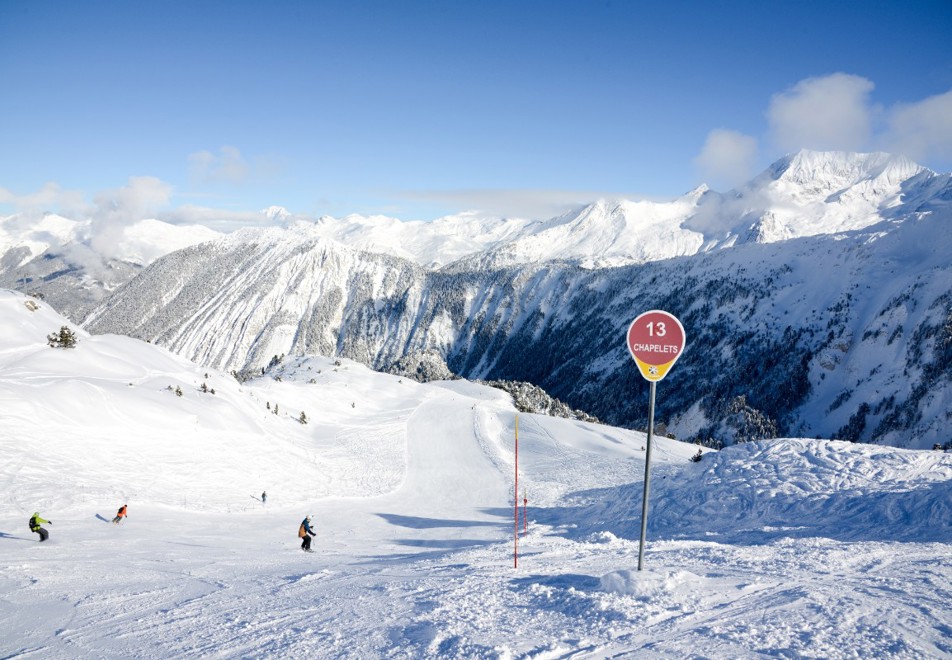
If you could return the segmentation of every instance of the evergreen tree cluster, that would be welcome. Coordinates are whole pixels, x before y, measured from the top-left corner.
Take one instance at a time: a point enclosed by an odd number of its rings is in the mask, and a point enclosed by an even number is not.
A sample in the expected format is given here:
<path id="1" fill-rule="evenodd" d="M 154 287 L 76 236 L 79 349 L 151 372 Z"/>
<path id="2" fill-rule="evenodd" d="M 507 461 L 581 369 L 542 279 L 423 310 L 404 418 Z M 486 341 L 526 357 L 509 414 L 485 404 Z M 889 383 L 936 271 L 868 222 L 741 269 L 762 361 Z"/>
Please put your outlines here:
<path id="1" fill-rule="evenodd" d="M 77 345 L 78 339 L 75 333 L 69 327 L 64 325 L 58 332 L 51 333 L 47 338 L 49 346 L 55 348 L 62 348 L 66 349 L 73 348 Z"/>

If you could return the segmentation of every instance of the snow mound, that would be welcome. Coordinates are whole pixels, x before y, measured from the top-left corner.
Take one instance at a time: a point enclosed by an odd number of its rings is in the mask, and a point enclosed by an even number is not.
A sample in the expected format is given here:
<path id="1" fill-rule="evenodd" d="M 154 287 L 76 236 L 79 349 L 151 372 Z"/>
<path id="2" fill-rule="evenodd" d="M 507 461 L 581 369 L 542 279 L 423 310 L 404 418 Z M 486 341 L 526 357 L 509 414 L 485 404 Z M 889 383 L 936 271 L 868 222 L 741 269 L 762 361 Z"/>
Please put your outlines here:
<path id="1" fill-rule="evenodd" d="M 600 587 L 602 591 L 623 595 L 632 596 L 639 600 L 648 601 L 655 600 L 662 596 L 673 594 L 687 590 L 703 588 L 704 578 L 684 570 L 651 571 L 619 570 L 603 575 L 600 579 Z"/>
<path id="2" fill-rule="evenodd" d="M 843 442 L 800 439 L 780 439 L 736 445 L 709 456 L 690 468 L 691 489 L 667 479 L 658 489 L 655 514 L 658 527 L 665 535 L 677 536 L 706 534 L 744 536 L 756 538 L 823 536 L 843 540 L 864 539 L 887 540 L 952 541 L 952 453 L 906 450 Z"/>

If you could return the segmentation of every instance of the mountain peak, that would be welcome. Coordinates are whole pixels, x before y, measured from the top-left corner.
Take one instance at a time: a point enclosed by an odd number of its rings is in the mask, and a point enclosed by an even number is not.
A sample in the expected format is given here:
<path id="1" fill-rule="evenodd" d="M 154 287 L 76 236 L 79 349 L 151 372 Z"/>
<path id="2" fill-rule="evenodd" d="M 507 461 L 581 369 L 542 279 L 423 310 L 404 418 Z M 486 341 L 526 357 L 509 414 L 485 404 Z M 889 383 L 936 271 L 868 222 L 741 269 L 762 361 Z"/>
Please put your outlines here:
<path id="1" fill-rule="evenodd" d="M 837 188 L 842 188 L 865 180 L 883 177 L 896 181 L 904 180 L 917 174 L 925 169 L 904 156 L 880 152 L 860 153 L 837 151 L 822 151 L 802 150 L 796 153 L 788 155 L 772 164 L 765 173 L 772 180 L 789 182 L 799 184 L 809 183 L 815 185 L 824 183 Z"/>
<path id="2" fill-rule="evenodd" d="M 292 215 L 287 209 L 281 206 L 273 205 L 261 210 L 261 213 L 270 221 L 284 221 Z"/>
<path id="3" fill-rule="evenodd" d="M 696 202 L 707 193 L 711 190 L 707 184 L 703 183 L 682 195 L 677 199 L 680 200 Z"/>

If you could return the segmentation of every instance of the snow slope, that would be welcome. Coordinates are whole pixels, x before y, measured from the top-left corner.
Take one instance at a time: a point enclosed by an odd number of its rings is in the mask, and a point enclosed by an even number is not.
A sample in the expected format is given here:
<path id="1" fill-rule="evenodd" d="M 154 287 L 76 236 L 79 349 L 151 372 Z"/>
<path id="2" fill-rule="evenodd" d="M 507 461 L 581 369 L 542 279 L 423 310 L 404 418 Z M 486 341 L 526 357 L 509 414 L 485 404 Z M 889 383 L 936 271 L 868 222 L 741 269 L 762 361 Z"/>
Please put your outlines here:
<path id="1" fill-rule="evenodd" d="M 327 358 L 287 359 L 260 378 L 240 384 L 224 374 L 200 368 L 156 346 L 116 335 L 80 336 L 75 349 L 50 349 L 44 337 L 68 322 L 43 303 L 6 290 L 0 295 L 0 657 L 286 657 L 294 655 L 341 658 L 785 657 L 948 657 L 952 652 L 952 532 L 949 507 L 952 455 L 809 440 L 775 440 L 706 453 L 699 464 L 687 460 L 697 448 L 658 437 L 654 447 L 646 571 L 636 572 L 645 436 L 634 431 L 528 414 L 518 415 L 520 483 L 529 502 L 518 568 L 512 559 L 515 412 L 506 394 L 461 380 L 420 384 Z M 295 531 L 307 512 L 317 518 L 316 554 L 301 553 Z M 50 541 L 41 545 L 25 526 L 34 510 L 52 521 Z M 119 526 L 106 522 L 124 502 L 131 515 Z"/>

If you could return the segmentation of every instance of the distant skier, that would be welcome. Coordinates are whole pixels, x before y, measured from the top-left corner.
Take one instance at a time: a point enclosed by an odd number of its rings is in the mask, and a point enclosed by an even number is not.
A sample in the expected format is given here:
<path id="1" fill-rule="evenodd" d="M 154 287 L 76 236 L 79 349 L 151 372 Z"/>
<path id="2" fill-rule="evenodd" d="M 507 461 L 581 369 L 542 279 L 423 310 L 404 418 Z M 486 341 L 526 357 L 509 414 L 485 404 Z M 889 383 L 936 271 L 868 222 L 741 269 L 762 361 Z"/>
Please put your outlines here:
<path id="1" fill-rule="evenodd" d="M 312 515 L 308 515 L 300 524 L 298 535 L 302 540 L 301 548 L 306 552 L 313 552 L 310 547 L 311 543 L 311 539 L 315 534 L 311 526 L 313 518 Z"/>
<path id="2" fill-rule="evenodd" d="M 127 505 L 123 504 L 118 510 L 117 514 L 112 521 L 113 523 L 118 524 L 121 520 L 127 516 Z"/>
<path id="3" fill-rule="evenodd" d="M 264 505 L 266 503 L 267 495 L 265 491 L 263 491 L 261 495 L 261 500 Z"/>
<path id="4" fill-rule="evenodd" d="M 39 534 L 40 538 L 40 542 L 47 540 L 49 534 L 47 530 L 40 526 L 45 523 L 52 525 L 51 521 L 41 518 L 38 512 L 35 512 L 29 521 L 29 525 L 30 531 Z"/>

